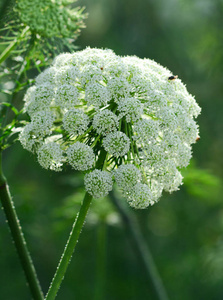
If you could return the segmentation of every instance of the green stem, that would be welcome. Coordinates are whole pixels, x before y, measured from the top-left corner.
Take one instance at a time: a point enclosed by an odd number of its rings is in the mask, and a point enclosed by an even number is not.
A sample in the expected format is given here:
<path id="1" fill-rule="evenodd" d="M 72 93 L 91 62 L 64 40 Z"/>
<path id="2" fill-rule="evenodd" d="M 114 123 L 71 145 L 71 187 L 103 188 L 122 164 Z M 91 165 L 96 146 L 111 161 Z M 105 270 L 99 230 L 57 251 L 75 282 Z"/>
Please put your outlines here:
<path id="1" fill-rule="evenodd" d="M 82 228 L 90 205 L 93 197 L 86 192 L 80 211 L 71 231 L 68 241 L 66 245 L 60 261 L 53 279 L 45 299 L 47 300 L 51 300 L 55 299 L 56 296 L 67 269 L 79 237 Z"/>
<path id="2" fill-rule="evenodd" d="M 139 227 L 134 216 L 119 200 L 112 191 L 110 194 L 110 198 L 113 203 L 119 212 L 129 234 L 130 239 L 134 247 L 137 254 L 146 270 L 148 277 L 150 283 L 151 281 L 158 300 L 167 300 L 169 299 L 161 278 L 159 274 L 151 253 L 149 248 L 142 235 Z"/>
<path id="3" fill-rule="evenodd" d="M 86 192 L 85 196 L 82 203 L 79 213 L 74 223 L 69 237 L 63 253 L 62 255 L 55 274 L 51 283 L 47 294 L 45 298 L 45 300 L 54 300 L 56 296 L 61 284 L 66 272 L 68 266 L 76 246 L 78 239 L 86 218 L 88 210 L 90 206 L 93 197 Z M 96 163 L 96 168 L 101 169 L 103 168 L 104 162 L 106 158 L 106 152 L 102 149 L 98 158 L 97 165 Z"/>
<path id="4" fill-rule="evenodd" d="M 28 25 L 22 32 L 20 36 L 18 37 L 13 41 L 10 44 L 2 53 L 0 56 L 0 65 L 6 58 L 7 60 L 7 58 L 16 46 L 19 41 L 23 38 L 29 29 Z"/>
<path id="5" fill-rule="evenodd" d="M 23 268 L 30 290 L 34 300 L 42 300 L 44 299 L 34 266 L 32 260 L 28 251 L 26 243 L 19 220 L 17 216 L 13 201 L 11 197 L 6 179 L 2 171 L 1 162 L 2 156 L 0 152 L 0 197 L 1 201 L 6 217 L 12 236 L 15 246 Z"/>

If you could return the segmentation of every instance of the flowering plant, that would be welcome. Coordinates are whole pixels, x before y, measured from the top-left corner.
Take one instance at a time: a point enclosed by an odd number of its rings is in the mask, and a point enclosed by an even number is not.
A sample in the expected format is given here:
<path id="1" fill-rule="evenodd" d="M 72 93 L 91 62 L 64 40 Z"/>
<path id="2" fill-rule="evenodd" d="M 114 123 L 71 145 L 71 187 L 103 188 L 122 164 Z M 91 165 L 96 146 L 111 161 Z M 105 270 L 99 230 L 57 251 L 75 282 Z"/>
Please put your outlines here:
<path id="1" fill-rule="evenodd" d="M 72 168 L 86 172 L 84 181 L 86 190 L 91 196 L 97 198 L 107 195 L 112 189 L 114 180 L 130 205 L 136 208 L 145 208 L 157 202 L 161 195 L 163 190 L 171 192 L 177 190 L 182 183 L 181 168 L 187 166 L 191 157 L 191 144 L 195 142 L 198 136 L 198 127 L 194 119 L 200 114 L 200 109 L 193 96 L 188 93 L 185 86 L 180 79 L 174 77 L 169 70 L 149 59 L 141 59 L 134 56 L 119 57 L 111 50 L 85 48 L 85 50 L 76 52 L 72 54 L 66 53 L 57 56 L 51 66 L 39 75 L 36 79 L 36 84 L 29 88 L 25 96 L 25 109 L 31 119 L 21 133 L 19 139 L 24 148 L 37 154 L 38 161 L 42 167 L 56 171 L 60 171 L 64 165 L 70 164 Z"/>

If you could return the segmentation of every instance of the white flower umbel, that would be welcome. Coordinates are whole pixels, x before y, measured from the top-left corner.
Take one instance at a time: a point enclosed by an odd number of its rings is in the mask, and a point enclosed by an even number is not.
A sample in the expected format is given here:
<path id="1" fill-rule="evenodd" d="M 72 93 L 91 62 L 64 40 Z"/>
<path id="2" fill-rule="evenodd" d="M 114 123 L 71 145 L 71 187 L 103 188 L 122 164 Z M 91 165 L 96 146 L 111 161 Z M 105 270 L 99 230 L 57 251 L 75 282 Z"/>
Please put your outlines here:
<path id="1" fill-rule="evenodd" d="M 19 139 L 24 148 L 37 154 L 41 165 L 49 169 L 60 169 L 63 162 L 70 165 L 75 169 L 83 171 L 92 170 L 85 178 L 86 190 L 96 198 L 105 195 L 111 190 L 112 182 L 112 176 L 123 194 L 132 206 L 139 208 L 143 208 L 156 202 L 161 196 L 163 190 L 170 192 L 177 190 L 182 183 L 181 168 L 188 166 L 192 153 L 192 144 L 196 142 L 198 135 L 198 126 L 194 119 L 200 114 L 200 109 L 193 96 L 189 94 L 184 84 L 177 78 L 173 79 L 172 73 L 167 69 L 149 59 L 141 59 L 134 56 L 119 57 L 111 50 L 85 48 L 87 49 L 73 53 L 63 53 L 56 57 L 51 67 L 46 70 L 37 77 L 35 86 L 29 88 L 24 98 L 26 111 L 30 117 L 30 121 L 21 133 Z M 51 151 L 54 147 L 57 158 Z M 52 140 L 54 146 L 49 146 Z M 98 169 L 104 170 L 94 170 L 94 165 Z"/>
<path id="2" fill-rule="evenodd" d="M 41 144 L 42 142 L 42 141 L 39 136 L 38 138 L 37 138 L 34 133 L 33 126 L 32 124 L 27 124 L 20 133 L 19 136 L 19 140 L 21 143 L 24 149 L 25 149 L 31 152 L 34 152 L 35 148 L 37 144 Z"/>
<path id="3" fill-rule="evenodd" d="M 33 115 L 31 123 L 33 127 L 33 131 L 34 133 L 37 137 L 40 136 L 44 137 L 45 136 L 51 134 L 51 130 L 53 125 L 54 120 L 55 122 L 55 117 L 53 113 L 51 111 L 47 111 L 40 111 Z"/>
<path id="4" fill-rule="evenodd" d="M 51 83 L 47 82 L 43 84 L 35 87 L 35 90 L 32 86 L 28 91 L 28 93 L 23 100 L 27 101 L 25 103 L 25 108 L 28 113 L 31 117 L 33 115 L 38 111 L 49 110 L 55 95 L 55 92 Z"/>
<path id="5" fill-rule="evenodd" d="M 132 207 L 140 209 L 143 209 L 149 206 L 149 205 L 153 205 L 155 202 L 154 203 L 154 198 L 151 190 L 148 186 L 148 185 L 140 183 L 137 183 L 134 188 L 134 189 L 131 194 L 127 196 L 127 200 Z"/>
<path id="6" fill-rule="evenodd" d="M 46 169 L 50 169 L 56 171 L 60 171 L 62 170 L 63 160 L 63 152 L 61 149 L 59 144 L 52 142 L 48 143 L 43 144 L 39 149 L 38 148 L 37 155 L 38 161 L 42 167 Z"/>
<path id="7" fill-rule="evenodd" d="M 93 151 L 92 148 L 85 144 L 84 143 L 76 142 L 76 143 L 72 145 L 68 148 L 66 152 L 67 152 L 68 161 L 69 163 L 74 169 L 84 171 L 89 169 L 92 168 L 93 165 L 95 161 L 95 156 Z"/>
<path id="8" fill-rule="evenodd" d="M 111 133 L 106 136 L 103 140 L 103 146 L 106 151 L 110 154 L 116 156 L 114 157 L 124 156 L 129 150 L 130 144 L 130 140 L 126 135 L 125 133 L 118 131 L 117 132 Z"/>
<path id="9" fill-rule="evenodd" d="M 129 98 L 123 99 L 119 102 L 118 107 L 118 111 L 120 112 L 119 117 L 120 119 L 124 117 L 125 115 L 127 123 L 131 122 L 135 122 L 138 121 L 141 117 L 143 113 L 143 105 L 140 101 L 135 98 L 131 97 L 133 98 Z"/>
<path id="10" fill-rule="evenodd" d="M 85 187 L 88 193 L 94 197 L 95 198 L 99 198 L 107 195 L 112 189 L 113 184 L 112 177 L 110 173 L 106 171 L 103 171 L 96 169 L 90 173 L 86 174 L 84 180 Z"/>
<path id="11" fill-rule="evenodd" d="M 75 107 L 75 105 L 78 105 L 79 103 L 79 92 L 77 88 L 71 85 L 67 84 L 63 85 L 61 85 L 57 90 L 55 94 L 55 105 L 65 109 L 71 109 Z"/>
<path id="12" fill-rule="evenodd" d="M 119 188 L 126 193 L 131 193 L 137 183 L 140 182 L 141 178 L 141 174 L 139 169 L 135 166 L 131 164 L 126 164 L 128 165 L 120 165 L 114 172 L 115 180 Z"/>
<path id="13" fill-rule="evenodd" d="M 64 114 L 63 122 L 63 126 L 66 131 L 70 134 L 76 135 L 79 134 L 83 134 L 86 130 L 88 126 L 89 120 L 88 116 L 82 111 L 78 109 L 71 109 Z"/>
<path id="14" fill-rule="evenodd" d="M 113 131 L 116 131 L 118 127 L 118 118 L 114 113 L 107 109 L 106 109 L 102 111 L 101 111 L 94 116 L 93 121 L 93 127 L 96 131 L 99 134 L 103 134 L 105 135 Z"/>

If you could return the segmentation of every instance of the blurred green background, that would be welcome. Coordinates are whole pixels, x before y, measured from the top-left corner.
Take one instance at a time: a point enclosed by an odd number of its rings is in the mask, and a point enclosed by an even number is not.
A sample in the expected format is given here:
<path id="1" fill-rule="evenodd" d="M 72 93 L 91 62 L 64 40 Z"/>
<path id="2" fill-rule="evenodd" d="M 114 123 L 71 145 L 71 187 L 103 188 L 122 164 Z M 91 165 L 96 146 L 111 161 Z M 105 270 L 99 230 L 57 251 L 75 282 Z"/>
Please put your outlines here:
<path id="1" fill-rule="evenodd" d="M 202 108 L 202 113 L 198 118 L 201 139 L 193 148 L 193 159 L 189 167 L 183 171 L 184 184 L 178 192 L 163 195 L 159 203 L 142 211 L 134 211 L 145 239 L 150 248 L 168 294 L 170 300 L 187 300 L 191 299 L 208 300 L 223 300 L 223 207 L 222 203 L 223 153 L 223 124 L 222 120 L 223 106 L 223 77 L 222 73 L 223 61 L 223 0 L 217 0 L 127 0 L 82 0 L 77 3 L 85 7 L 89 15 L 85 27 L 76 43 L 82 50 L 85 46 L 111 48 L 119 55 L 136 55 L 142 58 L 148 57 L 167 67 L 185 83 L 190 93 L 196 96 L 197 101 Z M 4 153 L 4 170 L 10 184 L 13 197 L 44 292 L 46 292 L 56 267 L 83 196 L 83 176 L 71 170 L 59 173 L 43 170 L 32 155 L 26 151 L 18 143 Z M 85 226 L 59 293 L 57 299 L 78 300 L 120 300 L 157 299 L 152 289 L 144 268 L 129 241 L 126 231 L 118 214 L 109 199 L 94 200 Z M 19 262 L 11 240 L 3 212 L 0 212 L 0 300 L 25 300 L 30 298 Z M 0 4 L 3 8 L 4 1 L 0 0 Z"/>

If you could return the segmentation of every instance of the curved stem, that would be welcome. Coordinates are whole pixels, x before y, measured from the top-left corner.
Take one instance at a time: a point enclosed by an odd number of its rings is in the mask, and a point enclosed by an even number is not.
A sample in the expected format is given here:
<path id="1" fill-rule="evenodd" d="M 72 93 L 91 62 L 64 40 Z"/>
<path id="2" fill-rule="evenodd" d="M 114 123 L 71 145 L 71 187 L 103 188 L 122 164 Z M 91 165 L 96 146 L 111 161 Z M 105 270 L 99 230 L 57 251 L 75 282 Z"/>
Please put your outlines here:
<path id="1" fill-rule="evenodd" d="M 6 179 L 2 171 L 1 164 L 2 157 L 0 152 L 0 197 L 1 201 L 6 217 L 12 236 L 15 246 L 23 268 L 30 290 L 34 300 L 42 300 L 44 299 L 43 295 L 37 276 L 32 260 L 28 251 L 26 243 L 19 220 L 17 216 L 13 201 L 11 197 Z"/>
<path id="2" fill-rule="evenodd" d="M 134 217 L 128 209 L 124 207 L 112 191 L 110 194 L 110 198 L 113 203 L 119 212 L 125 225 L 127 230 L 128 230 L 129 236 L 134 247 L 146 270 L 149 280 L 152 284 L 154 288 L 154 292 L 157 294 L 157 299 L 162 300 L 167 300 L 169 299 L 161 278 L 159 274 L 151 253 L 149 248 L 144 239 L 141 233 L 139 226 Z"/>
<path id="3" fill-rule="evenodd" d="M 69 237 L 68 241 L 66 245 L 60 261 L 53 279 L 51 283 L 50 287 L 45 299 L 47 300 L 51 300 L 55 299 L 56 296 L 67 269 L 68 266 L 72 256 L 79 237 L 82 228 L 88 211 L 90 205 L 93 197 L 86 192 L 80 211 L 74 224 Z"/>

